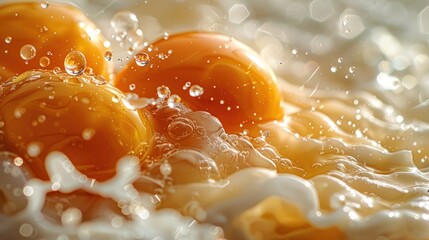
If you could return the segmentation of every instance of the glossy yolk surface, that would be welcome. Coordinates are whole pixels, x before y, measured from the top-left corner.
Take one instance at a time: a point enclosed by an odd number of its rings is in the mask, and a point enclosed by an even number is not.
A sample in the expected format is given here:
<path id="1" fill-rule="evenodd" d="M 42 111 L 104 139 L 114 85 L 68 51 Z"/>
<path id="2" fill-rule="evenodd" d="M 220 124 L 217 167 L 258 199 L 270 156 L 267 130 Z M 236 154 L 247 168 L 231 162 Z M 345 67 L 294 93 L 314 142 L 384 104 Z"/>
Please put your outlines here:
<path id="1" fill-rule="evenodd" d="M 178 94 L 184 102 L 194 110 L 202 110 L 207 111 L 219 118 L 227 131 L 234 132 L 240 132 L 244 129 L 251 129 L 256 127 L 258 123 L 271 120 L 279 119 L 284 115 L 279 103 L 281 98 L 276 81 L 276 78 L 272 71 L 260 58 L 254 51 L 240 42 L 228 36 L 212 33 L 201 33 L 194 32 L 174 35 L 157 41 L 144 51 L 149 54 L 150 62 L 147 66 L 139 66 L 135 61 L 131 61 L 116 77 L 115 85 L 125 92 L 134 92 L 143 97 L 156 97 L 156 88 L 163 85 L 168 86 L 173 94 Z M 200 96 L 195 97 L 191 96 L 189 91 L 192 91 L 192 85 L 202 86 L 205 92 Z"/>
<path id="2" fill-rule="evenodd" d="M 46 155 L 52 151 L 57 150 L 65 153 L 79 171 L 91 178 L 102 181 L 108 179 L 114 175 L 117 161 L 124 155 L 131 154 L 143 158 L 151 141 L 152 132 L 149 125 L 149 119 L 144 113 L 129 109 L 124 101 L 124 96 L 115 88 L 99 79 L 87 76 L 74 77 L 64 73 L 54 74 L 49 71 L 29 71 L 20 75 L 12 82 L 7 82 L 3 87 L 3 93 L 0 99 L 0 121 L 3 133 L 3 140 L 6 150 L 16 153 L 27 161 L 36 176 L 42 179 L 48 178 L 44 163 Z"/>
<path id="3" fill-rule="evenodd" d="M 49 3 L 48 8 L 43 8 L 39 2 L 21 3 L 4 5 L 0 7 L 0 50 L 0 82 L 4 82 L 11 76 L 20 74 L 26 70 L 39 69 L 52 69 L 55 67 L 63 68 L 63 62 L 66 55 L 73 50 L 81 51 L 86 56 L 87 62 L 87 66 L 92 68 L 94 73 L 101 74 L 108 78 L 109 63 L 104 60 L 103 55 L 108 49 L 103 46 L 105 40 L 95 25 L 80 11 L 72 6 L 55 3 Z M 33 45 L 36 51 L 33 59 L 25 60 L 20 56 L 21 48 L 26 45 Z"/>

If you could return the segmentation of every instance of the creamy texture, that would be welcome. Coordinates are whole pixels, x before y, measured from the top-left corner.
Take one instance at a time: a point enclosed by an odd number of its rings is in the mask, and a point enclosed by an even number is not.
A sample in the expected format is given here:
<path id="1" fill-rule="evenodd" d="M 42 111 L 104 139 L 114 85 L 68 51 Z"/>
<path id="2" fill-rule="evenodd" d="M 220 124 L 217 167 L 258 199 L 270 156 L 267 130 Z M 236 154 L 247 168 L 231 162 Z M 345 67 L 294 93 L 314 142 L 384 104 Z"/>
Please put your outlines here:
<path id="1" fill-rule="evenodd" d="M 223 234 L 230 239 L 429 239 L 429 190 L 427 146 L 428 142 L 428 88 L 425 80 L 429 67 L 428 48 L 426 43 L 424 1 L 370 2 L 354 3 L 347 1 L 274 1 L 244 3 L 251 11 L 248 16 L 230 1 L 203 4 L 190 1 L 166 4 L 161 1 L 149 1 L 145 4 L 123 3 L 137 13 L 148 41 L 161 36 L 163 31 L 176 31 L 202 29 L 226 32 L 248 42 L 270 63 L 280 78 L 286 118 L 281 121 L 261 125 L 262 132 L 259 138 L 226 134 L 215 119 L 204 113 L 185 110 L 175 124 L 181 123 L 185 130 L 178 135 L 162 132 L 158 135 L 158 144 L 141 173 L 137 173 L 132 157 L 124 157 L 118 167 L 118 175 L 108 182 L 97 183 L 78 174 L 61 153 L 56 152 L 48 158 L 47 165 L 52 181 L 30 180 L 24 166 L 17 168 L 16 157 L 2 153 L 1 190 L 0 201 L 2 208 L 0 235 L 10 238 L 105 239 L 152 239 L 159 235 L 165 239 L 184 239 L 220 238 Z M 95 211 L 75 211 L 85 204 L 59 210 L 59 221 L 48 214 L 58 210 L 44 210 L 45 194 L 53 188 L 64 193 L 79 189 L 102 196 Z M 110 5 L 92 3 L 85 5 L 79 1 L 77 5 L 90 8 L 105 29 L 112 12 L 121 7 L 114 2 Z M 145 108 L 153 100 L 133 99 L 135 108 Z M 126 56 L 115 65 L 122 66 Z M 181 21 L 171 20 L 174 15 Z"/>

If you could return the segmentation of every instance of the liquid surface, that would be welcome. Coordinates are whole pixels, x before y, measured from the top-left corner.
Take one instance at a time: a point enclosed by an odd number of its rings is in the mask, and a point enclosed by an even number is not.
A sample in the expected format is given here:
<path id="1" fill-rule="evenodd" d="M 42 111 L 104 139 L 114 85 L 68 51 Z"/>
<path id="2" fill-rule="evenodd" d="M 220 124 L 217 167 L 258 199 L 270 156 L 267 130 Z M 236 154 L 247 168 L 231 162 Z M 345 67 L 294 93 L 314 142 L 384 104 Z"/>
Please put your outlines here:
<path id="1" fill-rule="evenodd" d="M 142 3 L 115 2 L 110 6 L 95 6 L 93 15 L 101 16 L 112 33 L 112 41 L 118 45 L 107 56 L 106 61 L 115 63 L 119 68 L 139 59 L 146 63 L 145 57 L 133 57 L 140 52 L 130 47 L 144 45 L 139 36 L 139 25 L 143 30 L 147 44 L 160 37 L 168 40 L 175 32 L 196 30 L 225 32 L 250 43 L 275 70 L 281 92 L 284 118 L 261 124 L 257 135 L 225 131 L 222 122 L 208 113 L 190 109 L 179 92 L 161 85 L 154 86 L 150 97 L 126 94 L 125 98 L 131 107 L 148 113 L 153 118 L 154 144 L 143 164 L 134 156 L 122 156 L 117 159 L 115 175 L 103 182 L 85 178 L 67 155 L 58 151 L 52 152 L 44 159 L 50 180 L 31 179 L 31 169 L 21 156 L 3 151 L 0 155 L 2 165 L 0 190 L 1 220 L 0 233 L 7 239 L 155 239 L 350 239 L 429 239 L 429 188 L 427 150 L 428 128 L 427 107 L 428 89 L 424 79 L 428 72 L 427 21 L 426 1 L 366 2 L 331 1 L 317 0 L 309 2 L 272 0 L 240 3 L 231 1 L 214 3 L 149 1 Z M 198 83 L 193 93 L 203 96 L 211 90 Z M 132 9 L 138 21 L 128 12 L 122 12 L 115 18 L 115 10 Z M 151 60 L 138 68 L 148 68 Z M 130 84 L 130 93 L 137 86 Z M 138 41 L 128 41 L 130 35 Z M 111 24 L 112 18 L 120 21 Z"/>

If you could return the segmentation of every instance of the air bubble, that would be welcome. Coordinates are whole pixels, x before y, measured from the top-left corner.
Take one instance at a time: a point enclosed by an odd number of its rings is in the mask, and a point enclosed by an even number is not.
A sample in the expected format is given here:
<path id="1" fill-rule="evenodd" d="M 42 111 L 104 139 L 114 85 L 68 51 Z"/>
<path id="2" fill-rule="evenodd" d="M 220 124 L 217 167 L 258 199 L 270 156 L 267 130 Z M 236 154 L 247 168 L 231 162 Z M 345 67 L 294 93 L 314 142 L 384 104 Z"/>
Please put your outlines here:
<path id="1" fill-rule="evenodd" d="M 334 66 L 332 67 L 330 68 L 332 69 L 330 69 L 332 73 L 333 73 L 337 72 L 337 68 Z"/>
<path id="2" fill-rule="evenodd" d="M 191 82 L 186 82 L 183 87 L 183 90 L 187 90 L 191 85 Z"/>
<path id="3" fill-rule="evenodd" d="M 64 67 L 68 74 L 76 76 L 82 74 L 86 67 L 86 60 L 85 56 L 82 52 L 78 51 L 71 51 L 66 57 L 64 61 Z"/>
<path id="4" fill-rule="evenodd" d="M 168 106 L 170 107 L 174 107 L 175 105 L 181 101 L 181 100 L 180 96 L 179 96 L 175 94 L 174 94 L 170 96 L 167 101 L 168 102 Z"/>
<path id="5" fill-rule="evenodd" d="M 33 195 L 34 191 L 34 189 L 30 186 L 25 186 L 23 189 L 23 194 L 28 197 L 29 196 Z"/>
<path id="6" fill-rule="evenodd" d="M 107 61 L 111 61 L 113 55 L 111 51 L 106 51 L 104 55 L 104 59 Z"/>
<path id="7" fill-rule="evenodd" d="M 166 40 L 168 40 L 169 36 L 169 33 L 168 32 L 164 32 L 164 37 L 162 37 Z"/>
<path id="8" fill-rule="evenodd" d="M 31 237 L 29 236 L 33 235 L 34 231 L 34 227 L 31 224 L 25 223 L 21 225 L 19 229 L 19 234 L 20 232 L 21 236 L 26 237 Z"/>
<path id="9" fill-rule="evenodd" d="M 164 177 L 170 175 L 172 172 L 172 166 L 167 162 L 165 162 L 161 164 L 160 167 L 160 171 L 161 173 Z"/>
<path id="10" fill-rule="evenodd" d="M 136 89 L 136 85 L 133 83 L 129 85 L 129 90 L 133 91 L 134 90 Z"/>
<path id="11" fill-rule="evenodd" d="M 26 112 L 25 108 L 16 108 L 14 112 L 14 117 L 18 119 L 22 118 L 22 117 L 25 113 Z"/>
<path id="12" fill-rule="evenodd" d="M 114 30 L 118 33 L 127 33 L 133 31 L 135 31 L 138 27 L 138 20 L 137 16 L 133 13 L 128 11 L 120 11 L 114 15 L 110 23 Z"/>
<path id="13" fill-rule="evenodd" d="M 46 56 L 44 56 L 40 58 L 39 63 L 41 67 L 46 67 L 50 65 L 50 59 Z"/>
<path id="14" fill-rule="evenodd" d="M 41 123 L 45 122 L 46 120 L 46 116 L 44 115 L 39 115 L 38 118 L 38 122 Z"/>
<path id="15" fill-rule="evenodd" d="M 42 150 L 43 146 L 41 143 L 37 142 L 32 142 L 28 144 L 27 149 L 27 154 L 31 157 L 35 157 L 39 156 Z"/>
<path id="16" fill-rule="evenodd" d="M 44 9 L 45 9 L 49 7 L 49 3 L 46 1 L 42 2 L 41 1 L 40 6 Z"/>
<path id="17" fill-rule="evenodd" d="M 189 88 L 189 92 L 190 96 L 194 97 L 198 97 L 202 95 L 203 95 L 204 91 L 204 88 L 198 85 L 193 85 Z"/>
<path id="18" fill-rule="evenodd" d="M 96 130 L 92 128 L 85 128 L 82 133 L 82 138 L 87 141 L 91 140 L 95 134 L 96 132 Z"/>
<path id="19" fill-rule="evenodd" d="M 157 94 L 159 98 L 168 98 L 166 97 L 170 96 L 171 92 L 169 88 L 163 85 L 157 88 Z"/>
<path id="20" fill-rule="evenodd" d="M 12 37 L 9 36 L 5 38 L 5 42 L 6 44 L 10 44 L 12 41 Z"/>
<path id="21" fill-rule="evenodd" d="M 169 124 L 167 128 L 168 133 L 170 137 L 176 140 L 180 140 L 186 138 L 191 135 L 193 134 L 195 127 L 194 123 L 189 119 L 180 117 L 178 117 Z"/>
<path id="22" fill-rule="evenodd" d="M 115 96 L 112 97 L 112 102 L 115 103 L 119 103 L 119 98 Z"/>
<path id="23" fill-rule="evenodd" d="M 354 72 L 355 74 L 356 68 L 355 66 L 351 66 L 349 69 L 349 72 L 353 74 Z"/>
<path id="24" fill-rule="evenodd" d="M 143 52 L 141 52 L 137 53 L 134 57 L 135 61 L 138 66 L 146 66 L 150 61 L 149 55 L 147 53 Z"/>
<path id="25" fill-rule="evenodd" d="M 92 68 L 90 67 L 86 67 L 84 71 L 85 74 L 88 75 L 94 75 L 94 72 Z"/>
<path id="26" fill-rule="evenodd" d="M 123 222 L 121 217 L 114 217 L 113 219 L 112 217 L 111 223 L 112 227 L 116 228 L 120 228 L 122 226 Z"/>
<path id="27" fill-rule="evenodd" d="M 33 59 L 36 55 L 36 49 L 33 45 L 27 44 L 28 45 L 24 45 L 20 50 L 20 55 L 23 60 L 29 60 Z"/>
<path id="28" fill-rule="evenodd" d="M 23 162 L 23 158 L 19 157 L 16 157 L 15 156 L 14 161 L 15 166 L 22 166 Z"/>
<path id="29" fill-rule="evenodd" d="M 69 208 L 65 210 L 61 216 L 61 221 L 63 225 L 68 226 L 75 226 L 79 224 L 82 220 L 82 214 L 80 210 L 76 208 Z"/>

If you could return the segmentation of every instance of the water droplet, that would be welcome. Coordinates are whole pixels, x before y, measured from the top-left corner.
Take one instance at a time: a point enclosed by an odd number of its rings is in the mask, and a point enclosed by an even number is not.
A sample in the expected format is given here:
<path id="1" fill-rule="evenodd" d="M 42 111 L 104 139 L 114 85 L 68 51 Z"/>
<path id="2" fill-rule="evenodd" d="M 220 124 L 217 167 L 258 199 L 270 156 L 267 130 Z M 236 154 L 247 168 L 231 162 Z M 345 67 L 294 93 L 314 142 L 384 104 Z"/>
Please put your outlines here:
<path id="1" fill-rule="evenodd" d="M 92 68 L 90 67 L 86 67 L 84 71 L 84 72 L 86 75 L 90 75 L 90 76 L 94 75 L 94 72 Z"/>
<path id="2" fill-rule="evenodd" d="M 82 52 L 78 51 L 71 51 L 66 57 L 64 61 L 64 67 L 68 74 L 73 75 L 78 75 L 82 74 L 86 67 L 86 60 L 85 56 Z"/>
<path id="3" fill-rule="evenodd" d="M 168 40 L 169 36 L 169 33 L 168 32 L 164 32 L 164 37 L 162 37 L 166 40 Z"/>
<path id="4" fill-rule="evenodd" d="M 49 3 L 46 1 L 42 2 L 41 1 L 40 6 L 44 9 L 45 9 L 49 7 Z"/>
<path id="5" fill-rule="evenodd" d="M 14 112 L 14 114 L 15 118 L 20 119 L 18 118 L 22 118 L 22 117 L 25 113 L 26 112 L 25 108 L 16 108 Z"/>
<path id="6" fill-rule="evenodd" d="M 187 90 L 191 85 L 191 82 L 186 82 L 184 86 L 183 85 L 183 90 Z"/>
<path id="7" fill-rule="evenodd" d="M 91 140 L 95 134 L 96 132 L 96 130 L 92 128 L 85 128 L 82 133 L 82 138 L 87 141 Z"/>
<path id="8" fill-rule="evenodd" d="M 341 57 L 339 58 L 338 59 L 338 63 L 342 63 L 343 62 L 343 58 Z"/>
<path id="9" fill-rule="evenodd" d="M 63 225 L 71 226 L 75 226 L 79 224 L 81 222 L 82 218 L 82 213 L 79 209 L 75 208 L 69 208 L 65 210 L 61 216 L 61 221 Z"/>
<path id="10" fill-rule="evenodd" d="M 20 55 L 23 60 L 29 60 L 33 59 L 36 55 L 36 49 L 33 45 L 27 44 L 28 45 L 24 45 L 20 50 Z"/>
<path id="11" fill-rule="evenodd" d="M 136 89 L 136 85 L 133 83 L 129 85 L 129 90 L 133 91 L 134 90 Z"/>
<path id="12" fill-rule="evenodd" d="M 39 63 L 41 67 L 46 67 L 50 65 L 50 59 L 46 56 L 44 56 L 40 58 Z"/>
<path id="13" fill-rule="evenodd" d="M 189 88 L 189 92 L 190 96 L 194 97 L 198 97 L 202 95 L 203 95 L 204 91 L 204 88 L 198 85 L 193 85 Z"/>
<path id="14" fill-rule="evenodd" d="M 160 167 L 160 171 L 163 176 L 167 176 L 171 174 L 172 172 L 172 166 L 167 162 L 165 162 L 161 164 Z"/>
<path id="15" fill-rule="evenodd" d="M 31 157 L 37 157 L 41 153 L 43 146 L 40 142 L 32 142 L 28 144 L 27 149 L 27 154 Z"/>
<path id="16" fill-rule="evenodd" d="M 30 196 L 34 193 L 34 189 L 30 186 L 25 186 L 23 189 L 23 194 L 26 196 Z"/>
<path id="17" fill-rule="evenodd" d="M 352 66 L 349 68 L 349 72 L 353 74 L 356 70 L 356 67 L 355 66 Z"/>
<path id="18" fill-rule="evenodd" d="M 140 52 L 138 53 L 134 56 L 136 64 L 139 66 L 143 66 L 147 65 L 150 61 L 149 55 L 147 53 L 143 52 Z"/>
<path id="19" fill-rule="evenodd" d="M 38 118 L 38 122 L 41 123 L 45 122 L 46 120 L 46 116 L 44 115 L 39 115 Z"/>
<path id="20" fill-rule="evenodd" d="M 114 30 L 118 33 L 125 33 L 129 32 L 134 31 L 138 28 L 138 20 L 137 16 L 133 13 L 128 11 L 120 11 L 115 14 L 112 19 L 110 23 Z"/>
<path id="21" fill-rule="evenodd" d="M 104 55 L 105 60 L 107 61 L 111 61 L 112 57 L 112 55 L 113 55 L 111 51 L 106 51 Z"/>
<path id="22" fill-rule="evenodd" d="M 168 106 L 170 107 L 174 107 L 175 105 L 181 101 L 181 100 L 180 96 L 179 96 L 175 94 L 174 94 L 170 96 L 167 101 L 168 102 Z"/>
<path id="23" fill-rule="evenodd" d="M 334 73 L 338 70 L 337 69 L 334 65 L 333 67 L 330 68 L 332 69 L 330 69 L 332 73 Z"/>
<path id="24" fill-rule="evenodd" d="M 165 98 L 169 96 L 170 96 L 171 92 L 169 88 L 163 85 L 157 88 L 157 94 L 159 98 Z"/>
<path id="25" fill-rule="evenodd" d="M 20 165 L 21 167 L 23 163 L 23 159 L 20 157 L 15 157 L 14 160 L 14 164 L 19 167 Z"/>
<path id="26" fill-rule="evenodd" d="M 5 38 L 5 43 L 10 44 L 12 41 L 12 37 L 9 36 Z"/>

